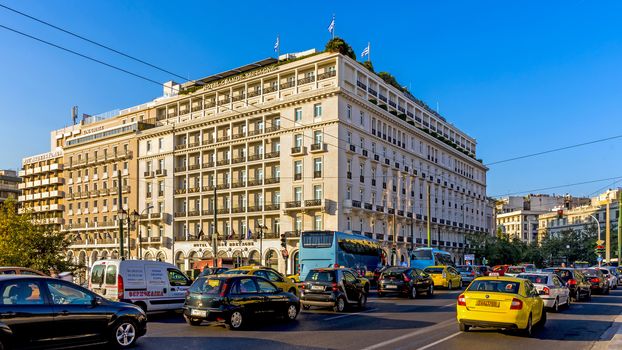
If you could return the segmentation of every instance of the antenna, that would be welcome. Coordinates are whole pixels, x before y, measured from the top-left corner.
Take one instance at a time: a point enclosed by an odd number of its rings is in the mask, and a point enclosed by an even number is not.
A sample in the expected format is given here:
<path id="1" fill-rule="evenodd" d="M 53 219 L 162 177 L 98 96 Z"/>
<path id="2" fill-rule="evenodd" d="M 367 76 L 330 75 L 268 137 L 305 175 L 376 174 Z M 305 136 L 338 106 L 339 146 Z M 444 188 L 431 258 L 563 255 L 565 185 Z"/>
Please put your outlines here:
<path id="1" fill-rule="evenodd" d="M 72 119 L 73 125 L 75 125 L 77 120 L 78 114 L 78 106 L 73 106 L 71 110 Z"/>
<path id="2" fill-rule="evenodd" d="M 437 104 L 437 108 L 436 109 L 437 113 L 441 114 L 440 113 L 440 106 L 438 101 L 435 103 Z"/>

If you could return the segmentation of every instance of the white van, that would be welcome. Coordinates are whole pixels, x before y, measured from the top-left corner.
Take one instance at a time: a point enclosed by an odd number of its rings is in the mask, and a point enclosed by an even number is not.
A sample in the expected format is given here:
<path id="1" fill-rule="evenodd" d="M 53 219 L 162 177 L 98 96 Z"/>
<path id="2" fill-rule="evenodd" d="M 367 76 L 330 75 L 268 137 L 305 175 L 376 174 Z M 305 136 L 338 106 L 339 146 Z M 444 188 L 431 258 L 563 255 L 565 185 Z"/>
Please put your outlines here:
<path id="1" fill-rule="evenodd" d="M 190 280 L 175 266 L 169 263 L 143 260 L 114 260 L 102 260 L 95 262 L 90 272 L 89 289 L 111 300 L 131 303 L 140 307 L 145 311 L 170 310 L 182 309 L 185 299 L 186 292 L 191 284 Z"/>

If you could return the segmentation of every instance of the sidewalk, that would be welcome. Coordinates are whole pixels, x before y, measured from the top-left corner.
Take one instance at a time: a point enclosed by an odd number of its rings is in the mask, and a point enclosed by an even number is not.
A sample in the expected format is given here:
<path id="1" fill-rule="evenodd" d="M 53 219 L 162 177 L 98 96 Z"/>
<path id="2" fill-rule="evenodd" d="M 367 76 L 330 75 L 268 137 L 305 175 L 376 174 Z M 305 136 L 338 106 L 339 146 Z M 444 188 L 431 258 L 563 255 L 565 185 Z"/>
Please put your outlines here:
<path id="1" fill-rule="evenodd" d="M 612 337 L 608 344 L 606 349 L 610 350 L 617 349 L 622 349 L 622 314 L 621 314 L 616 317 L 614 321 L 614 325 L 612 326 L 613 330 Z"/>

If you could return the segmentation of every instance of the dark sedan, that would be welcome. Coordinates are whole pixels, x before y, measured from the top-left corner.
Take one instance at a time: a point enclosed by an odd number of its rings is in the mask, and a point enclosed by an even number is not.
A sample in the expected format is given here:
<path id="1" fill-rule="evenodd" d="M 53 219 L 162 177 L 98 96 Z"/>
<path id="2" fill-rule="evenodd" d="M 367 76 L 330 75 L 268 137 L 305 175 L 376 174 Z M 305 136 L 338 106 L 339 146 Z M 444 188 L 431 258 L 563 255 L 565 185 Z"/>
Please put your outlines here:
<path id="1" fill-rule="evenodd" d="M 300 301 L 293 293 L 284 292 L 269 281 L 261 277 L 249 275 L 218 275 L 198 278 L 191 286 L 183 308 L 184 317 L 189 325 L 198 326 L 204 321 L 215 321 L 225 323 L 230 329 L 235 330 L 241 329 L 252 320 L 262 316 L 281 316 L 290 321 L 295 320 L 300 310 Z"/>
<path id="2" fill-rule="evenodd" d="M 0 349 L 43 348 L 47 349 L 110 343 L 113 346 L 119 348 L 131 347 L 139 337 L 146 333 L 146 315 L 138 307 L 129 304 L 109 301 L 75 284 L 61 280 L 48 277 L 15 275 L 11 276 L 0 276 Z"/>
<path id="3" fill-rule="evenodd" d="M 390 267 L 381 274 L 378 283 L 378 296 L 382 296 L 389 293 L 395 293 L 404 294 L 411 298 L 416 298 L 421 293 L 425 293 L 429 296 L 433 295 L 434 286 L 432 278 L 426 273 L 420 269 L 403 267 Z"/>
<path id="4" fill-rule="evenodd" d="M 543 272 L 551 272 L 556 274 L 566 285 L 569 289 L 569 294 L 572 300 L 576 301 L 587 300 L 591 298 L 591 285 L 584 274 L 580 270 L 564 267 L 552 267 L 543 269 Z"/>
<path id="5" fill-rule="evenodd" d="M 583 269 L 582 272 L 586 277 L 586 278 L 591 285 L 591 289 L 593 293 L 605 294 L 609 294 L 609 282 L 604 275 L 599 269 L 595 268 L 591 268 L 587 269 Z"/>

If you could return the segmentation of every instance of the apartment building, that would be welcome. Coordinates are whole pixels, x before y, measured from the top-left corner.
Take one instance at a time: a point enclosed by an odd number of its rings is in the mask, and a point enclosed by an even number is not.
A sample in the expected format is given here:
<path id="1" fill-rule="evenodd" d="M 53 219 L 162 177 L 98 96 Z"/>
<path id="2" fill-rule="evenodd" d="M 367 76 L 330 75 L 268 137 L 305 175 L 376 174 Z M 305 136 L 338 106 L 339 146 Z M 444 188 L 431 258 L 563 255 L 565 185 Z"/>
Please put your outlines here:
<path id="1" fill-rule="evenodd" d="M 88 118 L 74 127 L 62 143 L 66 199 L 63 228 L 75 239 L 68 256 L 88 266 L 98 258 L 119 256 L 118 210 L 138 214 L 125 236 L 130 258 L 155 259 L 172 262 L 187 271 L 197 260 L 216 257 L 230 263 L 262 263 L 289 274 L 298 272 L 298 242 L 303 230 L 331 230 L 363 234 L 381 241 L 386 259 L 395 264 L 407 259 L 410 248 L 430 245 L 448 250 L 458 263 L 468 247 L 467 233 L 494 232 L 492 206 L 486 195 L 486 167 L 476 157 L 476 142 L 408 92 L 390 85 L 352 59 L 336 53 L 309 52 L 288 56 L 288 61 L 268 59 L 181 85 L 166 82 L 163 96 L 145 104 L 103 116 Z M 118 202 L 118 174 L 121 174 L 122 200 Z"/>
<path id="2" fill-rule="evenodd" d="M 64 190 L 65 180 L 63 173 L 64 168 L 63 159 L 63 152 L 61 148 L 60 150 L 53 151 L 22 159 L 22 170 L 19 171 L 19 175 L 22 179 L 19 188 L 22 192 L 18 199 L 21 204 L 19 211 L 20 213 L 28 211 L 33 215 L 35 222 L 45 225 L 49 225 L 50 230 L 60 231 L 64 222 L 63 220 L 65 189 Z"/>
<path id="3" fill-rule="evenodd" d="M 22 181 L 17 172 L 13 170 L 0 170 L 0 204 L 9 198 L 17 199 L 21 189 L 20 182 Z"/>

